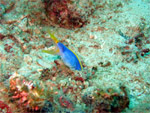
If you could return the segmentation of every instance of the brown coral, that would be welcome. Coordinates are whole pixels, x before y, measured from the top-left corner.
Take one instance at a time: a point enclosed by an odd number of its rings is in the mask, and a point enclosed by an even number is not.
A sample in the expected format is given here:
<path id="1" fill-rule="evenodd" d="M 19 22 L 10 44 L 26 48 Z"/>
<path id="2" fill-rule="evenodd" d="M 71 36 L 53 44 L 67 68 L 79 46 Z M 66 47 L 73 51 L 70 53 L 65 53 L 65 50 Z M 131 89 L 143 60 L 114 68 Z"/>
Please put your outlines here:
<path id="1" fill-rule="evenodd" d="M 117 92 L 113 89 L 108 89 L 108 91 L 104 91 L 100 89 L 95 89 L 98 91 L 92 91 L 96 93 L 91 94 L 84 94 L 83 98 L 82 96 L 82 100 L 88 107 L 92 106 L 94 108 L 93 111 L 94 112 L 102 113 L 113 112 L 117 113 L 121 112 L 126 108 L 129 106 L 129 98 L 127 94 L 126 89 L 124 86 L 122 86 L 120 87 L 121 91 L 120 93 Z"/>
<path id="2" fill-rule="evenodd" d="M 79 28 L 83 26 L 86 22 L 84 18 L 82 17 L 84 16 L 79 13 L 81 12 L 76 11 L 74 8 L 73 2 L 70 0 L 43 0 L 43 1 L 45 5 L 45 10 L 48 17 L 51 22 L 56 24 L 60 26 L 61 27 L 69 29 L 75 28 Z"/>

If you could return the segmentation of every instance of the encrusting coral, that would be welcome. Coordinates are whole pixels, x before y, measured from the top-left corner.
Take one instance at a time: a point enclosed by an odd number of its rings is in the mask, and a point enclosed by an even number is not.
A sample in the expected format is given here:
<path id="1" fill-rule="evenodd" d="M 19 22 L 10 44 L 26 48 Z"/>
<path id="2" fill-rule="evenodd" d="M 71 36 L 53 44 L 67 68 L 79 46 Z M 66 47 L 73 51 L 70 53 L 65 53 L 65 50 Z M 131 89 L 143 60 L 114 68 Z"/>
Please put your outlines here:
<path id="1" fill-rule="evenodd" d="M 0 113 L 14 113 L 16 109 L 16 106 L 10 103 L 8 91 L 7 87 L 3 84 L 5 83 L 0 82 Z"/>
<path id="2" fill-rule="evenodd" d="M 43 2 L 45 6 L 45 10 L 47 15 L 51 22 L 52 22 L 60 26 L 61 27 L 69 29 L 75 28 L 79 28 L 83 26 L 84 24 L 85 26 L 86 21 L 83 17 L 83 15 L 81 15 L 81 13 L 75 10 L 75 6 L 71 0 L 43 0 Z"/>
<path id="3" fill-rule="evenodd" d="M 90 94 L 91 93 L 87 94 L 84 94 L 83 98 L 82 96 L 82 101 L 85 103 L 88 108 L 92 109 L 93 112 L 103 113 L 112 112 L 119 113 L 117 112 L 122 112 L 125 108 L 129 107 L 129 98 L 127 94 L 126 88 L 123 86 L 120 87 L 121 91 L 120 93 L 116 92 L 115 90 L 111 88 L 106 91 L 104 91 L 101 89 L 97 89 Z"/>
<path id="4" fill-rule="evenodd" d="M 45 100 L 47 99 L 51 100 L 52 99 L 51 97 L 52 93 L 50 89 L 46 89 L 43 83 L 42 82 L 33 84 L 33 82 L 28 80 L 24 77 L 20 76 L 14 76 L 16 77 L 11 77 L 10 80 L 10 86 L 9 93 L 11 94 L 12 100 L 18 104 L 18 106 L 23 107 L 30 110 L 35 111 L 42 109 L 45 104 Z"/>

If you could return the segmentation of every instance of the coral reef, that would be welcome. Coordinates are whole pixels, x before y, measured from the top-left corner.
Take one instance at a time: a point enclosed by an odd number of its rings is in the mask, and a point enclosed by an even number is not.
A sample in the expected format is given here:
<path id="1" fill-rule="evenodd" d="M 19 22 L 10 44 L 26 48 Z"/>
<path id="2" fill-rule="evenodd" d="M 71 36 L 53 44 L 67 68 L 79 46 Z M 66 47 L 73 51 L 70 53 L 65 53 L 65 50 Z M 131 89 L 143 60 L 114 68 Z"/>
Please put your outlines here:
<path id="1" fill-rule="evenodd" d="M 85 17 L 83 15 L 82 16 L 80 12 L 76 11 L 76 7 L 72 0 L 43 0 L 43 1 L 45 5 L 45 10 L 47 15 L 51 22 L 55 23 L 56 24 L 60 26 L 58 27 L 68 28 L 66 29 L 78 28 L 83 27 L 86 23 Z"/>
<path id="2" fill-rule="evenodd" d="M 13 113 L 17 111 L 16 109 L 18 108 L 12 103 L 11 102 L 9 96 L 8 89 L 4 83 L 0 82 L 0 112 L 5 113 Z M 21 112 L 21 109 L 20 110 Z"/>
<path id="3" fill-rule="evenodd" d="M 129 107 L 129 98 L 127 94 L 127 92 L 125 88 L 125 87 L 122 86 L 121 89 L 122 91 L 119 93 L 115 91 L 115 90 L 111 88 L 106 91 L 101 90 L 103 89 L 98 89 L 94 90 L 90 95 L 90 93 L 88 94 L 84 94 L 84 96 L 82 98 L 83 101 L 89 109 L 91 111 L 92 108 L 92 112 L 105 113 L 109 112 L 113 112 L 118 113 L 123 111 L 124 109 Z"/>
<path id="4" fill-rule="evenodd" d="M 12 113 L 10 107 L 2 101 L 0 101 L 0 112 L 5 113 Z"/>
<path id="5" fill-rule="evenodd" d="M 124 1 L 116 0 L 115 1 L 109 0 L 0 0 L 0 112 L 25 113 L 46 113 L 50 112 L 55 113 L 61 112 L 70 113 L 86 113 L 127 112 L 149 112 L 150 98 L 150 64 L 149 56 L 150 54 L 150 28 L 149 21 L 150 15 L 149 10 L 150 2 L 147 0 L 122 0 Z M 84 70 L 79 72 L 74 70 L 70 70 L 67 66 L 66 67 L 57 55 L 43 54 L 40 50 L 47 49 L 52 49 L 54 45 L 47 32 L 47 28 L 54 32 L 61 42 L 72 50 L 77 53 L 83 65 Z M 119 29 L 121 32 L 117 33 Z"/>
<path id="6" fill-rule="evenodd" d="M 32 81 L 29 81 L 25 78 L 21 76 L 12 76 L 10 79 L 10 86 L 9 93 L 11 94 L 12 100 L 13 101 L 17 103 L 18 105 L 18 107 L 22 107 L 29 110 L 35 111 L 39 110 L 43 108 L 45 104 L 45 100 L 48 99 L 52 101 L 52 96 L 51 98 L 52 93 L 50 89 L 48 89 L 44 88 L 43 83 L 37 83 L 33 84 Z"/>

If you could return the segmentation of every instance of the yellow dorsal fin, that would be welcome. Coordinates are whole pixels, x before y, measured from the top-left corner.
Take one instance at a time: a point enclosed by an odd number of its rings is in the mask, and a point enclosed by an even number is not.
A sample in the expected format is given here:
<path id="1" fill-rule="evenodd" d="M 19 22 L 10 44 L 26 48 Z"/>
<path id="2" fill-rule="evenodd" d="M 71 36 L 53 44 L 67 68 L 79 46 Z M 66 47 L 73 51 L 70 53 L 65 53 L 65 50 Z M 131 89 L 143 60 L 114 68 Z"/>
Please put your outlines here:
<path id="1" fill-rule="evenodd" d="M 48 30 L 49 36 L 50 34 L 51 39 L 53 39 L 53 40 L 56 44 L 60 41 L 54 36 L 53 32 L 52 34 L 50 30 Z"/>

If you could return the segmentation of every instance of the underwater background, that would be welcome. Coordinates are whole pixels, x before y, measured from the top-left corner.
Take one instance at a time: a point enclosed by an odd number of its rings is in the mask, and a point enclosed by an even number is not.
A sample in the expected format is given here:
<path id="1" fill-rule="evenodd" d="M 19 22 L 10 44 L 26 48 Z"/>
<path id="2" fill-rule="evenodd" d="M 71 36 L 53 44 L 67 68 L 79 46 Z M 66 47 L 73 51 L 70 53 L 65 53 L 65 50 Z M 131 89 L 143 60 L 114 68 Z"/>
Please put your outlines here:
<path id="1" fill-rule="evenodd" d="M 0 113 L 120 113 L 150 113 L 150 0 L 0 0 Z"/>

